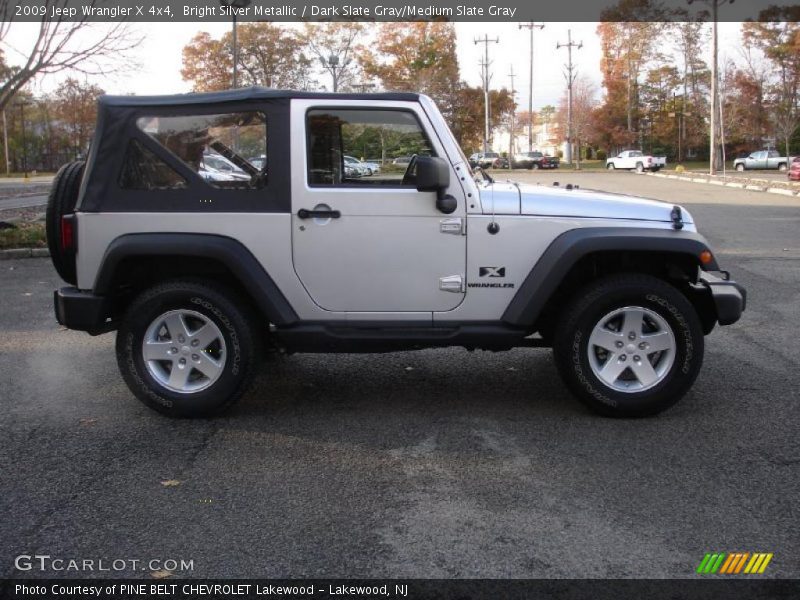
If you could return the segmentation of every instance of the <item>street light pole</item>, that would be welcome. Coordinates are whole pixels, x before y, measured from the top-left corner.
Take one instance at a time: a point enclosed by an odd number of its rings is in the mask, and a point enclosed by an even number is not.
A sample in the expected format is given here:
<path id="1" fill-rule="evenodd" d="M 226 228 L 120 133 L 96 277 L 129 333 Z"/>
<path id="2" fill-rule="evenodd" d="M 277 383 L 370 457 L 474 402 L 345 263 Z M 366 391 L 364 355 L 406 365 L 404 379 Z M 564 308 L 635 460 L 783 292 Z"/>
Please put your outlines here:
<path id="1" fill-rule="evenodd" d="M 333 92 L 337 94 L 339 86 L 339 79 L 343 70 L 350 64 L 350 59 L 346 59 L 343 63 L 340 64 L 338 55 L 334 54 L 330 54 L 328 58 L 319 58 L 324 68 L 330 72 L 332 76 Z"/>
<path id="2" fill-rule="evenodd" d="M 543 29 L 545 25 L 543 23 L 539 24 L 532 22 L 519 24 L 519 29 L 527 28 L 530 32 L 530 59 L 529 82 L 529 93 L 528 112 L 529 116 L 528 129 L 528 150 L 532 152 L 533 148 L 533 89 L 534 41 L 534 29 Z"/>
<path id="3" fill-rule="evenodd" d="M 232 8 L 232 58 L 233 62 L 232 83 L 232 88 L 235 89 L 238 87 L 238 62 L 239 54 L 238 49 L 237 16 L 240 10 L 250 5 L 252 0 L 219 0 L 222 6 Z"/>

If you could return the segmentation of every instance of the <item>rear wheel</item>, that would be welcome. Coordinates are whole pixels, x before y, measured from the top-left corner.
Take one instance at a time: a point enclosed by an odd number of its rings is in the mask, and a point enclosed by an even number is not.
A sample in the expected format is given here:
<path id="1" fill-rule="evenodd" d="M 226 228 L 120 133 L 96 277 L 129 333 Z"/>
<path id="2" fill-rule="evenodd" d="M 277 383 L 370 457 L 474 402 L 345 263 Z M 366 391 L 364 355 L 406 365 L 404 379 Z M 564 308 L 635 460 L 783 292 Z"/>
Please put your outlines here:
<path id="1" fill-rule="evenodd" d="M 672 406 L 688 391 L 695 379 L 702 363 L 704 342 L 701 324 L 693 306 L 676 288 L 654 277 L 636 274 L 611 276 L 593 283 L 580 292 L 565 310 L 556 328 L 554 350 L 557 367 L 567 386 L 588 407 L 601 414 L 614 417 L 638 417 L 656 414 Z"/>
<path id="2" fill-rule="evenodd" d="M 54 178 L 48 199 L 45 221 L 47 243 L 52 262 L 59 276 L 65 281 L 71 284 L 76 284 L 76 272 L 75 257 L 64 253 L 62 249 L 62 232 L 61 227 L 62 217 L 73 213 L 77 201 L 85 166 L 85 161 L 73 161 L 63 166 L 58 172 Z"/>
<path id="3" fill-rule="evenodd" d="M 260 352 L 260 339 L 249 310 L 227 289 L 191 281 L 175 281 L 158 285 L 144 292 L 132 302 L 123 319 L 117 336 L 116 349 L 119 368 L 129 388 L 143 403 L 157 411 L 172 417 L 205 417 L 220 412 L 230 406 L 244 394 L 253 376 Z"/>
<path id="4" fill-rule="evenodd" d="M 787 166 L 786 163 L 780 163 L 778 166 L 778 170 L 782 172 L 786 171 L 787 170 Z"/>
<path id="5" fill-rule="evenodd" d="M 639 162 L 636 165 L 635 169 L 637 173 L 643 173 L 644 171 L 644 167 L 643 163 Z"/>
<path id="6" fill-rule="evenodd" d="M 537 170 L 541 169 L 540 168 L 540 164 L 538 162 L 534 162 L 532 165 L 532 169 Z"/>

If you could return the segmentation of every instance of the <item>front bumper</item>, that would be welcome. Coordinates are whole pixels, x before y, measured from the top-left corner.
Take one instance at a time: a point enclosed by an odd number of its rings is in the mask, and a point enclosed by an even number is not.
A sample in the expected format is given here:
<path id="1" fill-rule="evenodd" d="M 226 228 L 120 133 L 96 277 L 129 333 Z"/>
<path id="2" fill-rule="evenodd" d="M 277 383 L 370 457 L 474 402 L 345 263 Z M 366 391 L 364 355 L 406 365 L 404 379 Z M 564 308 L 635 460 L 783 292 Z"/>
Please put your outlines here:
<path id="1" fill-rule="evenodd" d="M 114 325 L 109 316 L 109 303 L 106 297 L 96 295 L 89 291 L 82 291 L 72 287 L 65 287 L 54 292 L 54 306 L 56 318 L 59 323 L 67 328 L 87 332 L 93 335 L 97 335 L 114 329 Z"/>
<path id="2" fill-rule="evenodd" d="M 713 300 L 716 310 L 717 320 L 720 325 L 728 325 L 737 322 L 746 308 L 746 302 L 747 294 L 745 288 L 735 282 L 730 280 L 727 272 L 721 272 L 724 277 L 720 277 L 705 271 L 700 273 L 698 283 L 709 291 Z"/>

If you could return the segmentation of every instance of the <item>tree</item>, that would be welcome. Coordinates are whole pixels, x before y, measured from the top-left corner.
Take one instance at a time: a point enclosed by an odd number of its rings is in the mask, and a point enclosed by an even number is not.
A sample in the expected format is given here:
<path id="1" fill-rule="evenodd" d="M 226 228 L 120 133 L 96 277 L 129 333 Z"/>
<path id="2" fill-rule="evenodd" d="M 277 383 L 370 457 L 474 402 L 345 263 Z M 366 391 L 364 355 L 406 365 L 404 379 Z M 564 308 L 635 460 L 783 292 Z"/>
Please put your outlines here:
<path id="1" fill-rule="evenodd" d="M 663 20 L 666 15 L 654 0 L 621 0 L 618 4 L 602 12 L 597 31 L 601 39 L 602 56 L 600 65 L 603 76 L 603 86 L 606 91 L 603 107 L 596 114 L 603 144 L 610 148 L 633 144 L 640 129 L 639 121 L 642 116 L 640 101 L 640 77 L 647 62 L 654 57 L 653 49 L 659 47 L 661 37 L 666 26 Z"/>
<path id="2" fill-rule="evenodd" d="M 454 136 L 462 148 L 476 151 L 481 148 L 484 132 L 484 90 L 480 87 L 470 87 L 466 85 L 462 85 L 459 91 L 455 109 L 453 115 L 454 122 L 451 126 Z M 515 109 L 516 105 L 509 90 L 505 89 L 498 90 L 490 90 L 490 132 L 507 124 L 510 116 Z"/>
<path id="3" fill-rule="evenodd" d="M 310 62 L 304 52 L 304 42 L 296 33 L 269 22 L 244 23 L 238 27 L 238 67 L 241 85 L 261 85 L 274 88 L 297 89 L 307 89 L 309 84 Z M 184 80 L 192 82 L 194 91 L 211 91 L 231 88 L 232 60 L 232 32 L 227 32 L 219 39 L 214 39 L 208 32 L 199 32 L 183 50 L 183 65 L 181 73 Z"/>
<path id="4" fill-rule="evenodd" d="M 320 24 L 306 23 L 303 36 L 303 40 L 310 52 L 331 75 L 335 83 L 334 88 L 339 91 L 351 90 L 358 80 L 359 66 L 354 57 L 356 51 L 357 43 L 363 32 L 363 25 L 357 22 L 331 22 Z M 335 57 L 336 63 L 331 65 L 331 57 Z"/>
<path id="5" fill-rule="evenodd" d="M 590 78 L 584 74 L 577 76 L 573 84 L 572 137 L 576 145 L 578 157 L 581 152 L 581 146 L 594 136 L 594 122 L 593 113 L 596 107 L 597 88 Z M 566 141 L 568 102 L 568 96 L 566 92 L 561 99 L 556 116 L 556 120 L 559 126 L 558 130 L 561 134 L 561 142 Z"/>
<path id="6" fill-rule="evenodd" d="M 786 155 L 790 155 L 790 139 L 800 123 L 800 22 L 800 6 L 784 7 L 772 6 L 759 12 L 759 21 L 743 23 L 743 43 L 760 49 L 773 66 L 776 80 L 771 89 L 773 121 L 776 133 L 785 144 Z"/>
<path id="7" fill-rule="evenodd" d="M 452 23 L 438 22 L 391 22 L 380 24 L 375 41 L 370 47 L 359 47 L 360 62 L 366 75 L 377 78 L 386 90 L 422 92 L 432 97 L 450 125 L 455 125 L 455 115 L 461 87 L 456 50 L 456 33 Z"/>
<path id="8" fill-rule="evenodd" d="M 134 37 L 126 23 L 95 24 L 84 21 L 66 22 L 61 18 L 52 20 L 43 18 L 36 34 L 31 40 L 29 47 L 20 49 L 25 57 L 21 65 L 8 65 L 0 55 L 0 110 L 4 109 L 15 95 L 36 76 L 63 72 L 67 71 L 87 75 L 98 75 L 136 67 L 129 55 L 129 51 L 140 44 L 141 38 Z M 3 2 L 0 6 L 0 46 L 4 45 L 13 20 L 13 3 Z M 36 4 L 42 6 L 49 16 L 54 8 L 63 8 L 68 0 L 42 0 Z"/>
<path id="9" fill-rule="evenodd" d="M 72 148 L 77 153 L 85 152 L 95 127 L 97 98 L 106 92 L 98 86 L 86 83 L 82 83 L 73 78 L 67 78 L 54 93 L 51 102 L 54 116 Z"/>

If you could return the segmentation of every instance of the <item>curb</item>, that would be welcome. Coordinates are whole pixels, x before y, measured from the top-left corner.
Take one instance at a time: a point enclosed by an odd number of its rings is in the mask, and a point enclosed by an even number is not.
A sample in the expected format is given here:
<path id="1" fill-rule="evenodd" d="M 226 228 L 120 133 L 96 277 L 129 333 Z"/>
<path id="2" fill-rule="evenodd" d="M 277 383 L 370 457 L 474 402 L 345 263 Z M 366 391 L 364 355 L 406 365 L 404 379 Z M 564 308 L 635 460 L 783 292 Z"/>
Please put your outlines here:
<path id="1" fill-rule="evenodd" d="M 760 185 L 751 183 L 730 181 L 719 179 L 700 178 L 695 176 L 684 176 L 676 174 L 656 173 L 644 173 L 649 176 L 672 179 L 695 183 L 700 183 L 748 190 L 775 194 L 792 197 L 796 197 L 800 196 L 800 189 L 796 190 L 791 189 L 770 187 L 764 184 Z"/>
<path id="2" fill-rule="evenodd" d="M 14 249 L 0 250 L 0 261 L 28 258 L 43 258 L 51 256 L 47 248 L 20 248 L 18 249 Z"/>

